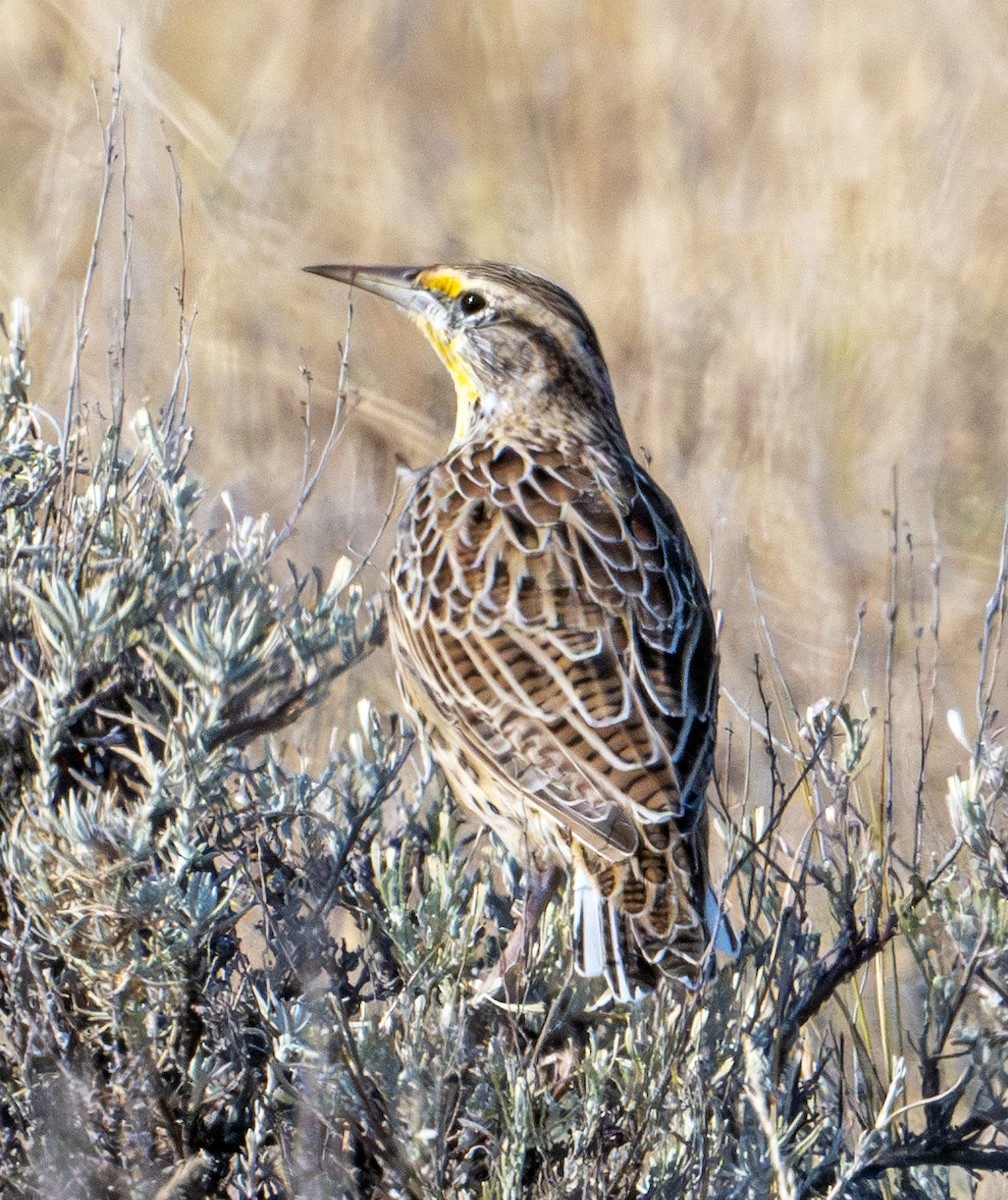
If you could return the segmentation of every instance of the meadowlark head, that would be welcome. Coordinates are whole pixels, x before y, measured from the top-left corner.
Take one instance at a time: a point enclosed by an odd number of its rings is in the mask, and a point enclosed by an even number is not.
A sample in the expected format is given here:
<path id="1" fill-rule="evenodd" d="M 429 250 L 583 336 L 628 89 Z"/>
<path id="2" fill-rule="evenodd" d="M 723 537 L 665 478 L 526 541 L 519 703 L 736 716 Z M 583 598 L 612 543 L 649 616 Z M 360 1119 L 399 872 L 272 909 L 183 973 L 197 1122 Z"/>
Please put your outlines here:
<path id="1" fill-rule="evenodd" d="M 491 429 L 502 420 L 540 419 L 548 411 L 554 419 L 619 427 L 608 373 L 594 330 L 580 305 L 563 288 L 529 271 L 496 263 L 440 265 L 423 268 L 339 265 L 305 267 L 308 272 L 335 279 L 392 300 L 418 324 L 449 371 L 456 387 L 457 411 L 453 446 Z"/>

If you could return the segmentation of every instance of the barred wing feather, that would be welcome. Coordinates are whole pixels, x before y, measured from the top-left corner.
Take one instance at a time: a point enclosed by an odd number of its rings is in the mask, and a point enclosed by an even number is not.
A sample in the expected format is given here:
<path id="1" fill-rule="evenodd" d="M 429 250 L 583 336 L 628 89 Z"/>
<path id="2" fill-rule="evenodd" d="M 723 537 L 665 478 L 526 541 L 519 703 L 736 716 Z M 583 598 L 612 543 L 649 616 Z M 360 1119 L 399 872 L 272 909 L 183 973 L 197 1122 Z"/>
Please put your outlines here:
<path id="1" fill-rule="evenodd" d="M 669 501 L 629 457 L 608 460 L 593 450 L 492 443 L 470 450 L 464 447 L 422 476 L 403 518 L 392 574 L 393 645 L 407 698 L 438 736 L 431 746 L 452 780 L 452 760 L 475 764 L 454 790 L 481 789 L 496 812 L 530 805 L 566 844 L 608 902 L 629 916 L 638 951 L 656 962 L 678 927 L 702 930 L 706 856 L 688 843 L 703 836 L 701 817 L 715 734 L 717 659 L 710 605 L 689 542 Z M 592 915 L 593 929 L 614 918 L 607 913 Z"/>

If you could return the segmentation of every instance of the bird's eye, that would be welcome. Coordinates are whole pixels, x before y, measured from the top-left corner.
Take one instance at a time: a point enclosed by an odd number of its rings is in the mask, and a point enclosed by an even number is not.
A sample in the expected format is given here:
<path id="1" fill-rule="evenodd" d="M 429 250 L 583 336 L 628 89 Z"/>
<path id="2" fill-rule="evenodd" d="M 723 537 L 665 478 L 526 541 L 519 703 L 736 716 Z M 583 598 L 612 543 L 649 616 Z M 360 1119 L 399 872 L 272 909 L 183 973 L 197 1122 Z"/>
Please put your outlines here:
<path id="1" fill-rule="evenodd" d="M 486 308 L 487 302 L 485 297 L 479 293 L 474 291 L 465 291 L 459 296 L 458 303 L 459 309 L 464 316 L 472 316 L 482 311 Z"/>

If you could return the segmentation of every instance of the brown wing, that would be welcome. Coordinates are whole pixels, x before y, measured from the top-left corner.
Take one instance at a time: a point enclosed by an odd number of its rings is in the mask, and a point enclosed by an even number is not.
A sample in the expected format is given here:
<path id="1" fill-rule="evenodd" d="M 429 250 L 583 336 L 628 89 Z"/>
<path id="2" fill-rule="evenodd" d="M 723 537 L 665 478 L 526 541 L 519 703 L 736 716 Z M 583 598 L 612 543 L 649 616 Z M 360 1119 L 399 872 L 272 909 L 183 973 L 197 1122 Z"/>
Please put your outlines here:
<path id="1" fill-rule="evenodd" d="M 637 850 L 642 827 L 675 823 L 683 833 L 692 829 L 702 808 L 714 737 L 717 672 L 713 620 L 693 553 L 671 503 L 630 459 L 612 462 L 585 449 L 579 458 L 552 446 L 520 447 L 493 443 L 470 452 L 463 448 L 423 476 L 400 526 L 399 549 L 392 570 L 392 622 L 400 667 L 414 679 L 420 706 L 432 705 L 484 766 L 513 782 L 529 800 L 602 859 L 617 861 Z"/>

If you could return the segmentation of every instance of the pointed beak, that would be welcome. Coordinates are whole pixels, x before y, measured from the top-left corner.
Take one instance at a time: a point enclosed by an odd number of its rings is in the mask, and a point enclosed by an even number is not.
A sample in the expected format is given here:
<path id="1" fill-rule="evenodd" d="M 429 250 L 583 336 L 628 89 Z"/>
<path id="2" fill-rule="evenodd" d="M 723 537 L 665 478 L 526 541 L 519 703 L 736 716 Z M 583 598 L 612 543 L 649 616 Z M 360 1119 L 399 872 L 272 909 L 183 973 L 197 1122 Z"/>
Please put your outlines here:
<path id="1" fill-rule="evenodd" d="M 390 300 L 406 312 L 431 320 L 435 312 L 441 308 L 441 304 L 432 293 L 416 282 L 421 270 L 415 268 L 334 264 L 304 267 L 306 272 L 333 279 L 375 294 Z"/>

